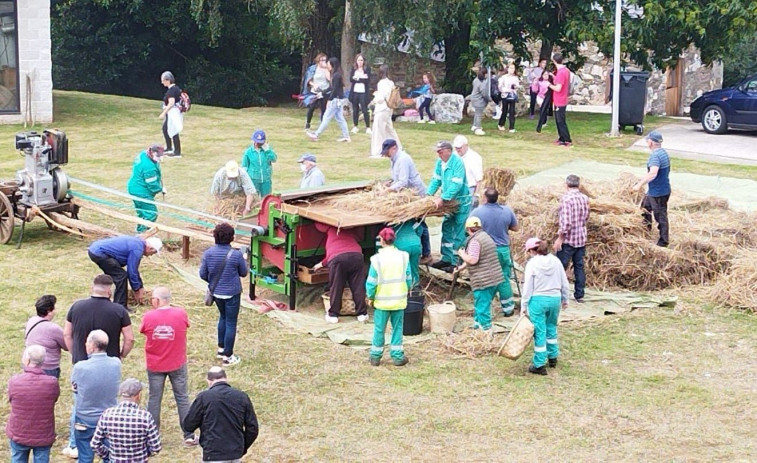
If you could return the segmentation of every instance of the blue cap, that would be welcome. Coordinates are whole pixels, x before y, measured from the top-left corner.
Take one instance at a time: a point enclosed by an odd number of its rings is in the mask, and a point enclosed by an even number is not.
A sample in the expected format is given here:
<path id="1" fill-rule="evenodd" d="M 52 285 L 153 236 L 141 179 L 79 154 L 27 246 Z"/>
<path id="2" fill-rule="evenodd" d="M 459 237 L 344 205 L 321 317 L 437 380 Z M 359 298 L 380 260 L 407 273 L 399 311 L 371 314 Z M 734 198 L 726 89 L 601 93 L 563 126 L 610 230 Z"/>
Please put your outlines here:
<path id="1" fill-rule="evenodd" d="M 260 130 L 256 130 L 252 135 L 251 139 L 256 143 L 265 143 L 266 139 L 266 135 L 264 131 Z"/>
<path id="2" fill-rule="evenodd" d="M 388 150 L 396 146 L 397 146 L 397 144 L 396 140 L 392 139 L 386 139 L 382 144 L 381 154 L 384 155 L 388 152 Z"/>
<path id="3" fill-rule="evenodd" d="M 663 137 L 661 133 L 657 131 L 652 131 L 647 135 L 646 139 L 650 140 L 657 143 L 662 143 L 663 139 Z"/>
<path id="4" fill-rule="evenodd" d="M 305 161 L 309 161 L 315 163 L 316 163 L 316 156 L 312 154 L 308 153 L 307 153 L 303 155 L 298 159 L 298 163 L 301 163 Z"/>

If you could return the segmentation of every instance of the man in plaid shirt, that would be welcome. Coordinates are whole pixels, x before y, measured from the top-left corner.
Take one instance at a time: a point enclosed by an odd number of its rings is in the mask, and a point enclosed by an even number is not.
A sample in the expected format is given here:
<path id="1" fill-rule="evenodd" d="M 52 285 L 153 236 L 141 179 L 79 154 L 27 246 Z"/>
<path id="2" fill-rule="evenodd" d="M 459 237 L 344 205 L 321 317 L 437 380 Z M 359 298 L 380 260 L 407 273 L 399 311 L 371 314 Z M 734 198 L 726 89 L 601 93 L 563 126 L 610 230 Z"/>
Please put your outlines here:
<path id="1" fill-rule="evenodd" d="M 572 261 L 574 277 L 574 295 L 576 302 L 583 303 L 586 280 L 584 265 L 585 247 L 587 240 L 587 223 L 589 215 L 589 204 L 588 197 L 579 191 L 580 180 L 578 176 L 570 174 L 566 179 L 566 192 L 561 198 L 558 212 L 559 220 L 559 227 L 558 236 L 553 245 L 553 249 L 567 271 L 568 264 Z"/>
<path id="2" fill-rule="evenodd" d="M 158 453 L 162 449 L 159 431 L 151 414 L 139 406 L 142 384 L 136 378 L 130 378 L 121 383 L 119 390 L 121 401 L 117 406 L 106 409 L 99 419 L 91 444 L 96 453 L 106 461 L 110 463 L 146 463 L 149 457 Z"/>

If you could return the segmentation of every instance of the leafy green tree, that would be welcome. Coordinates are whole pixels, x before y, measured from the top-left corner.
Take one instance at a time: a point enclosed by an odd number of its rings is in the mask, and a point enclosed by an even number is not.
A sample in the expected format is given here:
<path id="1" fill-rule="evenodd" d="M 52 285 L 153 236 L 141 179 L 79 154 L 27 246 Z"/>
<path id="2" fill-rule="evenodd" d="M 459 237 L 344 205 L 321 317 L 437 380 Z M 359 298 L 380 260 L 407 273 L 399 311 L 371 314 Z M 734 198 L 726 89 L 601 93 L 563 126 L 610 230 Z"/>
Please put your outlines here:
<path id="1" fill-rule="evenodd" d="M 743 79 L 752 75 L 757 74 L 757 43 L 753 37 L 746 37 L 733 45 L 723 58 L 723 68 L 724 73 L 723 82 L 723 86 L 726 87 L 734 85 Z"/>

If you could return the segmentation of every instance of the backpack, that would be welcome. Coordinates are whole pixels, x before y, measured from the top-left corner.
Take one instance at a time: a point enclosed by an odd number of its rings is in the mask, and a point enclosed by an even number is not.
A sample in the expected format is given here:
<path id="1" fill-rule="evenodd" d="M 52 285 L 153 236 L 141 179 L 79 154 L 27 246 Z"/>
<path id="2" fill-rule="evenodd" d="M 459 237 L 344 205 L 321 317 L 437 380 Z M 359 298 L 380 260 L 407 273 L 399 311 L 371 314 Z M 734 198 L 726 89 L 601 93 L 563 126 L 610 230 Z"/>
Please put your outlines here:
<path id="1" fill-rule="evenodd" d="M 316 70 L 316 64 L 312 64 L 307 68 L 303 79 L 301 93 L 303 95 L 307 95 L 312 93 L 308 84 L 313 78 Z"/>
<path id="2" fill-rule="evenodd" d="M 402 104 L 402 100 L 400 96 L 400 92 L 398 87 L 394 86 L 391 92 L 389 97 L 386 102 L 387 106 L 391 109 L 395 109 L 399 108 Z"/>
<path id="3" fill-rule="evenodd" d="M 180 112 L 184 113 L 188 112 L 191 108 L 191 100 L 187 92 L 183 90 L 182 90 L 178 104 L 179 106 Z"/>
<path id="4" fill-rule="evenodd" d="M 489 79 L 491 80 L 490 91 L 490 98 L 495 104 L 499 104 L 502 100 L 501 92 L 500 92 L 498 84 L 498 79 L 490 76 Z"/>

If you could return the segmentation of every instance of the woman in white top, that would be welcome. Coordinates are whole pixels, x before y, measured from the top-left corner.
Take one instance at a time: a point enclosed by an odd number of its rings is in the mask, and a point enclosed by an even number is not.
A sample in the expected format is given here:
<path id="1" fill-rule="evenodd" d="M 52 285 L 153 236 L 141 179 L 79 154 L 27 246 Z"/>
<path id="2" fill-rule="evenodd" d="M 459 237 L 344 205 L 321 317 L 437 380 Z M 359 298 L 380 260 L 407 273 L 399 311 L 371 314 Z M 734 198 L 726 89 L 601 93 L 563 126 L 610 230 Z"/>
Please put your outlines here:
<path id="1" fill-rule="evenodd" d="M 320 119 L 322 120 L 327 106 L 330 87 L 330 71 L 328 67 L 328 58 L 326 54 L 322 53 L 318 53 L 316 57 L 316 69 L 313 78 L 308 82 L 311 92 L 317 95 L 320 93 L 320 96 L 315 99 L 308 108 L 305 129 L 310 129 L 313 114 L 316 109 L 320 109 Z"/>
<path id="2" fill-rule="evenodd" d="M 498 85 L 502 100 L 502 110 L 498 125 L 500 132 L 505 130 L 504 124 L 507 117 L 509 117 L 509 133 L 515 133 L 515 107 L 518 100 L 518 94 L 517 90 L 521 87 L 519 78 L 516 74 L 516 68 L 514 63 L 510 63 L 507 68 L 507 73 L 501 76 L 498 81 Z"/>
<path id="3" fill-rule="evenodd" d="M 402 150 L 402 145 L 392 123 L 392 109 L 388 107 L 387 102 L 394 87 L 394 82 L 388 78 L 388 66 L 384 64 L 380 66 L 378 73 L 379 80 L 377 84 L 377 89 L 374 94 L 373 104 L 375 105 L 371 144 L 371 158 L 381 158 L 381 151 L 382 143 L 387 139 L 393 139 L 397 141 L 399 150 Z"/>

